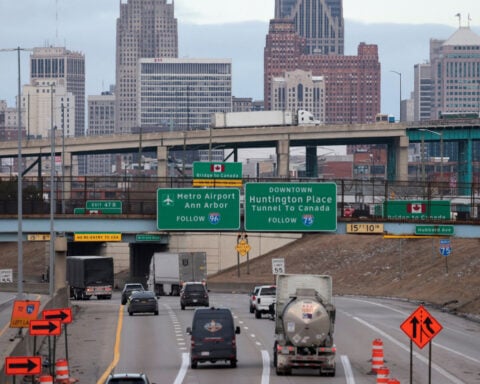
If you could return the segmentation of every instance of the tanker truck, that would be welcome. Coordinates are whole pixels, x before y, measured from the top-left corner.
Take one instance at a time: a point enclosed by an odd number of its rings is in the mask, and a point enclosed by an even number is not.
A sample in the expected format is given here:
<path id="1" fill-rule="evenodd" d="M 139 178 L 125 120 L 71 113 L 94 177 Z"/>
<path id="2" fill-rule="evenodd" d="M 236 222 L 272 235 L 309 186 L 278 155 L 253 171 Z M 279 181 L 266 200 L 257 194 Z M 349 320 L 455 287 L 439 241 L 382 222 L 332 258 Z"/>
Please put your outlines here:
<path id="1" fill-rule="evenodd" d="M 336 349 L 333 338 L 335 317 L 335 307 L 332 301 L 332 281 L 331 276 L 323 275 L 293 274 L 279 274 L 277 278 L 275 321 L 275 332 L 273 354 L 277 375 L 288 375 L 292 373 L 292 369 L 306 368 L 311 369 L 319 369 L 321 375 L 335 376 L 335 359 Z"/>

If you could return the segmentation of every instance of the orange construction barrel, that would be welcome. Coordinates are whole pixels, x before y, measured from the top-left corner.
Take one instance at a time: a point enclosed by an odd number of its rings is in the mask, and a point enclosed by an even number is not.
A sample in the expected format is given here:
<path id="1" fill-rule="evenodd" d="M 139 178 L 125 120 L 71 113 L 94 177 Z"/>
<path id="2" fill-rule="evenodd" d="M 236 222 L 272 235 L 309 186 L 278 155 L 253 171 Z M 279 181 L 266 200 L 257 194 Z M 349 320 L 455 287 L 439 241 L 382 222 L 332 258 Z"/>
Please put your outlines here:
<path id="1" fill-rule="evenodd" d="M 56 361 L 55 370 L 55 376 L 56 380 L 64 380 L 69 379 L 69 374 L 68 361 L 65 359 L 59 359 Z"/>

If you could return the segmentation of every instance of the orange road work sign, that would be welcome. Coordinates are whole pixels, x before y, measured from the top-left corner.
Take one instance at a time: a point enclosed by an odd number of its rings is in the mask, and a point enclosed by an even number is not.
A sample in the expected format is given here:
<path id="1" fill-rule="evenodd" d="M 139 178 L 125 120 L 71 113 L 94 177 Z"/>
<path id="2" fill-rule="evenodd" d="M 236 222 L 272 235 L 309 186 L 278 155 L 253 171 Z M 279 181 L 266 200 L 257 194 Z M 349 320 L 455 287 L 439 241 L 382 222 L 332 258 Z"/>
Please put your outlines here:
<path id="1" fill-rule="evenodd" d="M 72 322 L 73 321 L 72 312 L 71 308 L 67 307 L 67 308 L 43 310 L 42 315 L 43 313 L 43 319 L 46 320 L 57 320 L 61 321 L 62 324 L 68 324 Z"/>
<path id="2" fill-rule="evenodd" d="M 40 305 L 40 301 L 20 300 L 16 300 L 13 305 L 12 314 L 10 324 L 10 328 L 28 328 L 30 320 L 36 319 L 39 311 Z"/>
<path id="3" fill-rule="evenodd" d="M 421 305 L 399 326 L 415 344 L 421 349 L 437 335 L 443 328 L 441 324 Z"/>
<path id="4" fill-rule="evenodd" d="M 33 336 L 41 336 L 39 335 L 46 336 L 55 335 L 57 336 L 61 334 L 61 322 L 58 320 L 31 320 L 29 326 L 29 334 Z"/>
<path id="5" fill-rule="evenodd" d="M 31 375 L 40 374 L 42 370 L 41 357 L 39 356 L 17 356 L 13 357 L 5 357 L 5 375 Z"/>

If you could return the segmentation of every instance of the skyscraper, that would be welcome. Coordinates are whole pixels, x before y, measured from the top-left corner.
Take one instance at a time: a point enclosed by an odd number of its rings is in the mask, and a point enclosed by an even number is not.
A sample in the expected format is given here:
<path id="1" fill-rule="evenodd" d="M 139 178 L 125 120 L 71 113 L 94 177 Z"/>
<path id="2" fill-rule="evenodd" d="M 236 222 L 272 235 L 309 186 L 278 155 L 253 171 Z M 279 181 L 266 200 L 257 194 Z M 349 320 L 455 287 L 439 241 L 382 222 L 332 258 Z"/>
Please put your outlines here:
<path id="1" fill-rule="evenodd" d="M 232 64 L 230 59 L 159 58 L 157 59 L 140 59 L 140 65 L 138 119 L 137 124 L 145 132 L 149 130 L 174 130 L 186 131 L 209 128 L 211 121 L 211 115 L 216 112 L 229 112 L 232 108 Z"/>
<path id="2" fill-rule="evenodd" d="M 430 45 L 430 56 L 432 83 L 432 100 L 431 119 L 440 118 L 441 113 L 456 112 L 480 112 L 480 36 L 475 33 L 468 27 L 461 27 L 445 41 L 432 39 Z"/>
<path id="3" fill-rule="evenodd" d="M 178 44 L 177 21 L 174 15 L 174 5 L 173 0 L 121 0 L 120 7 L 120 16 L 117 20 L 116 53 L 116 88 L 115 129 L 116 133 L 130 133 L 138 120 L 137 111 L 137 92 L 138 62 L 140 58 L 158 58 L 163 57 L 174 58 L 178 57 Z"/>
<path id="4" fill-rule="evenodd" d="M 67 92 L 72 93 L 75 98 L 75 108 L 74 127 L 73 131 L 75 136 L 85 136 L 85 57 L 82 53 L 70 51 L 63 47 L 43 47 L 41 48 L 34 48 L 32 55 L 30 57 L 30 78 L 31 84 L 48 79 L 52 79 L 55 84 L 63 83 Z"/>
<path id="5" fill-rule="evenodd" d="M 342 0 L 275 0 L 275 19 L 288 19 L 293 20 L 296 32 L 306 39 L 306 53 L 311 54 L 332 55 L 330 54 L 344 55 L 344 30 L 343 9 Z"/>
<path id="6" fill-rule="evenodd" d="M 357 56 L 329 55 L 318 55 L 304 54 L 305 38 L 299 36 L 295 32 L 293 21 L 285 19 L 275 19 L 270 21 L 269 33 L 266 38 L 266 44 L 264 52 L 264 97 L 266 110 L 272 109 L 272 82 L 275 77 L 282 77 L 287 72 L 299 69 L 305 71 L 311 72 L 312 76 L 323 76 L 325 83 L 325 124 L 374 123 L 376 114 L 380 112 L 380 66 L 377 45 L 359 43 Z"/>

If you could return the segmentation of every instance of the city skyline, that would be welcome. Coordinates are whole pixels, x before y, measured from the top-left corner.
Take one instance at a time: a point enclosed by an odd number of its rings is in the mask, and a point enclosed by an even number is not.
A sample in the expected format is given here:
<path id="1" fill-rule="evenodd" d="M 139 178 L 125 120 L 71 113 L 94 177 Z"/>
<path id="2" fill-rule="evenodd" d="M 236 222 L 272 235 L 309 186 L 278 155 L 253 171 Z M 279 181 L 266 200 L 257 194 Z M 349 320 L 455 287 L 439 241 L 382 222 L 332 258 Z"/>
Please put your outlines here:
<path id="1" fill-rule="evenodd" d="M 0 23 L 9 32 L 0 35 L 0 48 L 30 48 L 52 45 L 86 53 L 87 95 L 99 94 L 115 82 L 115 24 L 119 14 L 119 2 L 115 0 L 99 2 L 88 0 L 80 2 L 53 0 L 24 0 L 20 2 L 3 2 Z M 269 21 L 274 16 L 274 0 L 236 2 L 231 0 L 227 9 L 218 7 L 219 0 L 204 0 L 200 3 L 190 0 L 175 0 L 175 16 L 179 23 L 179 57 L 214 57 L 233 58 L 233 95 L 240 97 L 252 97 L 257 100 L 263 98 L 263 87 L 261 83 L 263 75 L 263 49 Z M 473 0 L 457 2 L 454 6 L 426 1 L 416 7 L 414 16 L 407 0 L 399 4 L 389 4 L 387 10 L 381 1 L 368 0 L 360 6 L 351 0 L 344 0 L 343 6 L 345 21 L 346 54 L 351 54 L 358 44 L 357 35 L 349 32 L 354 20 L 369 23 L 374 27 L 377 23 L 388 22 L 404 23 L 408 19 L 411 23 L 436 22 L 449 27 L 446 34 L 440 36 L 432 32 L 430 38 L 448 38 L 458 25 L 460 19 L 454 15 L 461 11 L 463 25 L 470 24 L 478 34 L 480 15 L 471 15 L 472 20 L 468 21 L 468 12 L 474 9 Z M 422 55 L 411 53 L 411 60 L 405 68 L 396 67 L 382 60 L 382 111 L 394 112 L 383 99 L 388 97 L 383 87 L 397 87 L 392 95 L 398 95 L 398 77 L 387 72 L 394 69 L 403 73 L 403 98 L 407 98 L 412 90 L 414 65 L 428 60 L 428 38 L 416 44 L 422 44 Z M 232 27 L 242 29 L 240 22 L 250 22 L 244 27 L 251 27 L 245 34 L 251 46 L 247 50 L 241 36 L 235 42 L 235 47 L 231 47 L 219 37 L 218 45 L 207 41 L 203 56 L 194 53 L 200 51 L 197 47 L 191 47 L 197 36 L 191 36 L 189 32 L 200 28 L 197 24 L 205 25 L 218 22 L 209 26 L 209 31 L 224 30 L 228 36 Z M 17 89 L 16 55 L 3 52 L 0 57 L 0 100 L 7 100 L 9 106 L 13 106 Z M 28 53 L 22 53 L 22 85 L 28 83 Z M 435 4 L 435 14 L 424 12 L 427 4 Z M 409 19 L 403 18 L 401 8 L 405 8 L 411 14 Z M 380 44 L 376 39 L 368 37 L 367 44 Z M 25 30 L 24 25 L 39 26 L 34 30 Z M 380 54 L 390 48 L 381 44 L 379 48 Z M 228 26 L 219 26 L 220 21 L 227 23 L 237 22 Z M 211 48 L 216 49 L 216 55 L 208 55 Z M 250 3 L 255 4 L 255 12 L 251 12 Z M 17 15 L 21 15 L 23 23 L 18 23 Z M 243 49 L 237 56 L 231 51 Z M 358 28 L 363 26 L 357 22 L 353 27 Z M 85 29 L 85 20 L 91 21 Z M 219 56 L 223 48 L 226 55 Z M 368 24 L 364 32 L 368 36 Z M 370 12 L 364 15 L 362 9 Z M 91 13 L 93 7 L 98 11 Z M 242 74 L 248 70 L 248 75 Z"/>

